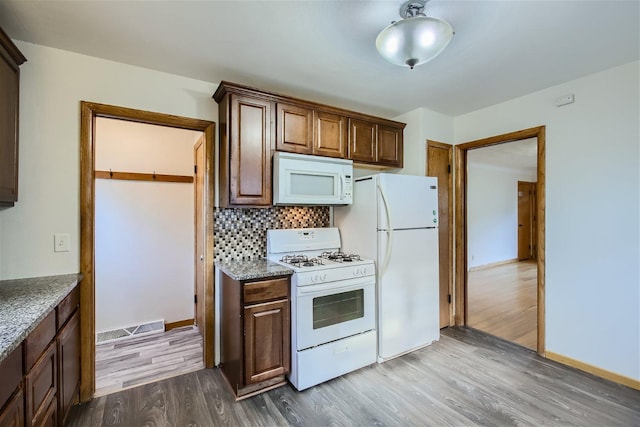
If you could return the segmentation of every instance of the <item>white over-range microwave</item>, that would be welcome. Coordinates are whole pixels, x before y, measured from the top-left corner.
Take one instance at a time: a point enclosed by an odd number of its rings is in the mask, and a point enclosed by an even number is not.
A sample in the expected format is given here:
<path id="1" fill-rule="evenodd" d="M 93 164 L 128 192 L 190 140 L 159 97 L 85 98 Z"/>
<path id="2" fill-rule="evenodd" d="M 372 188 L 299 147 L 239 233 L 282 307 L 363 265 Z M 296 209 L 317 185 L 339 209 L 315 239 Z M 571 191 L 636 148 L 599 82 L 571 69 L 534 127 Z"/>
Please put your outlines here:
<path id="1" fill-rule="evenodd" d="M 352 160 L 289 153 L 285 152 L 275 152 L 273 160 L 273 205 L 347 205 L 352 203 L 353 175 L 353 165 Z"/>

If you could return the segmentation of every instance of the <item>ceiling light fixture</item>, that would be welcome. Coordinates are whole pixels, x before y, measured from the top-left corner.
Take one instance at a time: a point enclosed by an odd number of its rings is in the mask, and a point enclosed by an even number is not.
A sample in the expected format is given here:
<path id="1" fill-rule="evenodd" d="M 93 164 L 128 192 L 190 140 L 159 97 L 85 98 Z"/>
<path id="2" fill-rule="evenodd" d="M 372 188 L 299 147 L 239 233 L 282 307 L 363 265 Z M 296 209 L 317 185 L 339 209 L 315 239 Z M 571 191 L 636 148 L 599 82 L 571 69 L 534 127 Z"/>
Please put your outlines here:
<path id="1" fill-rule="evenodd" d="M 454 33 L 450 24 L 444 20 L 426 16 L 424 12 L 425 4 L 430 0 L 409 0 L 400 7 L 400 16 L 404 19 L 392 23 L 380 32 L 376 39 L 376 47 L 379 52 L 387 61 L 400 66 L 407 66 L 412 69 L 416 66 L 427 62 L 433 59 L 443 51 L 449 43 Z"/>

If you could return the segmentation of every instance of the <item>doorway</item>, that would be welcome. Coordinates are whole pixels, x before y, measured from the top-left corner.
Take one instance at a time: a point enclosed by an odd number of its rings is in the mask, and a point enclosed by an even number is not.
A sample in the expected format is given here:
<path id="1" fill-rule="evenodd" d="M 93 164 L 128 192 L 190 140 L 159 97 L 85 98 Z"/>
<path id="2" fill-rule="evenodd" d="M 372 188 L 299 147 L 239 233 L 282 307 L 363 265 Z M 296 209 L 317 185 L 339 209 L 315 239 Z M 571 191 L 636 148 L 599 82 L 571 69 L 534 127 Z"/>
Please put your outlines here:
<path id="1" fill-rule="evenodd" d="M 469 263 L 473 254 L 469 254 L 469 229 L 468 204 L 469 200 L 468 157 L 470 150 L 534 138 L 536 142 L 536 156 L 537 164 L 535 173 L 537 202 L 535 209 L 535 233 L 537 256 L 534 262 L 536 274 L 535 298 L 536 302 L 536 323 L 537 327 L 535 347 L 539 355 L 544 355 L 545 348 L 544 309 L 545 236 L 544 232 L 545 198 L 545 127 L 541 126 L 466 143 L 455 146 L 456 154 L 456 222 L 455 230 L 456 234 L 456 247 L 455 296 L 456 302 L 455 325 L 468 325 L 469 317 Z"/>
<path id="2" fill-rule="evenodd" d="M 439 256 L 439 302 L 440 314 L 439 327 L 444 328 L 453 324 L 453 307 L 452 302 L 453 284 L 453 180 L 451 171 L 453 159 L 453 145 L 431 140 L 427 140 L 426 145 L 427 161 L 426 175 L 438 178 Z"/>
<path id="3" fill-rule="evenodd" d="M 91 400 L 95 391 L 95 335 L 96 331 L 95 316 L 96 311 L 95 298 L 96 294 L 95 283 L 95 180 L 97 172 L 95 166 L 95 152 L 96 120 L 101 117 L 202 132 L 204 148 L 203 188 L 202 195 L 204 210 L 201 226 L 204 236 L 204 250 L 202 254 L 202 260 L 204 264 L 204 293 L 202 297 L 204 309 L 204 323 L 201 328 L 203 335 L 203 359 L 206 367 L 213 367 L 214 317 L 213 294 L 213 211 L 214 169 L 213 144 L 215 124 L 212 122 L 95 103 L 81 102 L 81 270 L 83 277 L 81 284 L 81 380 L 80 401 L 85 402 Z M 154 171 L 153 179 L 157 178 Z"/>

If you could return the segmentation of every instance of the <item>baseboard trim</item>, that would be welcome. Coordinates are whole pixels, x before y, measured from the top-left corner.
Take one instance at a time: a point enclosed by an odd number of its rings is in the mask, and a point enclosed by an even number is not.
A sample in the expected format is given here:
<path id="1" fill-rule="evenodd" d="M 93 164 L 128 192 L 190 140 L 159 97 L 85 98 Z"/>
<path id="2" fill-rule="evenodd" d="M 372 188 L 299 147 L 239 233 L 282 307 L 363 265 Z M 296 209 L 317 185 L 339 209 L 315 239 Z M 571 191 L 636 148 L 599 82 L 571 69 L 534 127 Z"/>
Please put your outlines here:
<path id="1" fill-rule="evenodd" d="M 517 257 L 513 259 L 505 260 L 477 266 L 471 267 L 469 267 L 469 271 L 475 271 L 494 267 L 518 262 L 518 261 Z"/>
<path id="2" fill-rule="evenodd" d="M 545 356 L 547 358 L 566 365 L 592 374 L 600 377 L 629 387 L 640 391 L 640 380 L 636 380 L 632 378 L 609 371 L 556 353 L 550 351 L 546 351 Z"/>
<path id="3" fill-rule="evenodd" d="M 178 328 L 186 326 L 191 326 L 195 324 L 194 319 L 186 319 L 180 321 L 165 323 L 165 331 L 167 331 Z"/>

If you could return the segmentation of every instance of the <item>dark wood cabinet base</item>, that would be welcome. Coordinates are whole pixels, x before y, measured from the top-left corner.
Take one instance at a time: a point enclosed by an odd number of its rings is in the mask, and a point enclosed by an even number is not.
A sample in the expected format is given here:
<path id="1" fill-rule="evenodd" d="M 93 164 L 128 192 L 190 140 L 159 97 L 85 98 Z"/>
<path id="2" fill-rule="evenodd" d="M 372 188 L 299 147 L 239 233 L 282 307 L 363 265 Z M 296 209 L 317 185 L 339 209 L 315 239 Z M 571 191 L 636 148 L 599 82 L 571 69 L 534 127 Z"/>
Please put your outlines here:
<path id="1" fill-rule="evenodd" d="M 264 392 L 283 386 L 288 384 L 288 380 L 282 375 L 259 383 L 244 387 L 234 387 L 229 381 L 226 375 L 222 375 L 226 383 L 232 391 L 236 401 L 240 401 Z"/>
<path id="2" fill-rule="evenodd" d="M 222 310 L 221 315 L 221 370 L 237 401 L 288 383 L 285 376 L 290 372 L 290 311 L 289 292 L 290 276 L 242 281 L 235 280 L 223 272 L 221 287 Z"/>

